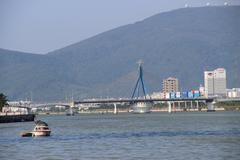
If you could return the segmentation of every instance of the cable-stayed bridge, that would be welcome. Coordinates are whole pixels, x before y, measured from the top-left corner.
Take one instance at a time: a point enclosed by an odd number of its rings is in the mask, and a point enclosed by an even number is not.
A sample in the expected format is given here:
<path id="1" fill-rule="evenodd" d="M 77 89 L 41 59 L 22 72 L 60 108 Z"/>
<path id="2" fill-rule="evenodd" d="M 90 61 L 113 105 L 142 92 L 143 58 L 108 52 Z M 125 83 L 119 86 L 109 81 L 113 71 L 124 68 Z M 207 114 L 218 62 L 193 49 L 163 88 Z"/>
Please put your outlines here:
<path id="1" fill-rule="evenodd" d="M 186 107 L 186 102 L 190 102 L 192 108 L 192 103 L 195 102 L 198 109 L 200 101 L 201 102 L 206 103 L 208 107 L 208 110 L 213 110 L 215 109 L 214 104 L 217 102 L 229 102 L 233 101 L 236 102 L 240 102 L 240 98 L 231 99 L 225 98 L 226 99 L 214 97 L 208 97 L 178 98 L 170 98 L 166 99 L 160 98 L 155 98 L 147 97 L 146 90 L 144 83 L 143 76 L 143 70 L 142 66 L 143 62 L 141 60 L 138 62 L 139 66 L 139 75 L 132 94 L 131 98 L 118 98 L 112 99 L 114 98 L 104 99 L 97 99 L 83 100 L 67 102 L 48 103 L 36 104 L 31 104 L 31 107 L 40 107 L 53 106 L 60 105 L 74 107 L 75 105 L 82 104 L 114 104 L 114 113 L 118 112 L 117 111 L 117 104 L 129 104 L 136 108 L 138 108 L 138 103 L 140 108 L 140 110 L 136 109 L 137 111 L 141 110 L 144 112 L 138 112 L 141 113 L 146 113 L 146 108 L 144 111 L 143 107 L 148 108 L 146 107 L 151 106 L 150 109 L 154 103 L 167 102 L 168 104 L 168 111 L 171 112 L 172 108 L 175 104 L 177 102 L 178 104 L 184 102 Z M 142 97 L 140 94 L 141 90 L 143 93 Z M 150 104 L 151 105 L 146 105 L 146 104 Z"/>
<path id="2" fill-rule="evenodd" d="M 215 103 L 220 102 L 240 102 L 240 98 L 209 98 L 201 97 L 199 98 L 185 98 L 165 99 L 156 99 L 158 98 L 150 99 L 141 98 L 137 99 L 125 98 L 120 98 L 112 99 L 114 98 L 104 99 L 94 99 L 82 100 L 69 102 L 65 102 L 47 103 L 38 103 L 40 104 L 34 103 L 36 104 L 32 103 L 30 108 L 35 107 L 43 107 L 50 106 L 61 105 L 66 106 L 73 107 L 79 104 L 113 104 L 114 106 L 114 112 L 116 112 L 117 108 L 117 104 L 132 104 L 138 102 L 145 102 L 158 103 L 165 102 L 169 104 L 169 112 L 173 111 L 172 110 L 173 105 L 177 103 L 183 103 L 190 102 L 190 104 L 194 102 L 198 105 L 201 102 L 207 104 L 209 110 L 214 110 L 215 108 Z"/>

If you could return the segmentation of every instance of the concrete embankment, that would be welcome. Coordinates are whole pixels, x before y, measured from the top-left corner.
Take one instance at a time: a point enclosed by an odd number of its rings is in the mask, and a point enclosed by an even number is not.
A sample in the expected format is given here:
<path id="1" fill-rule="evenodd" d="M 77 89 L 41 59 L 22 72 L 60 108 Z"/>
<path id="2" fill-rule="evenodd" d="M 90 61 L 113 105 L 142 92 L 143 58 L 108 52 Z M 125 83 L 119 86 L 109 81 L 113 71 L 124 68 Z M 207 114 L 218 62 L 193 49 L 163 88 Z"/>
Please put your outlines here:
<path id="1" fill-rule="evenodd" d="M 26 114 L 24 115 L 0 115 L 0 123 L 8 123 L 17 122 L 21 122 L 34 121 L 35 115 L 33 114 Z"/>

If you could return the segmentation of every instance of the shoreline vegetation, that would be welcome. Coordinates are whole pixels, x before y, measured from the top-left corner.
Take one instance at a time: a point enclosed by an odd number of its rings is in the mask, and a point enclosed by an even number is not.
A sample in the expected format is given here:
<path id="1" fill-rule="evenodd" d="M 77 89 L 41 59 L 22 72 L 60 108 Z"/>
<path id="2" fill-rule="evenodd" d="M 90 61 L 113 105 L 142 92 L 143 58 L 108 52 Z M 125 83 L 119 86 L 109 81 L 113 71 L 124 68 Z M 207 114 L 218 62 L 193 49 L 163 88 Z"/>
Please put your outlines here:
<path id="1" fill-rule="evenodd" d="M 223 108 L 227 111 L 240 111 L 240 102 L 220 102 L 215 105 Z"/>

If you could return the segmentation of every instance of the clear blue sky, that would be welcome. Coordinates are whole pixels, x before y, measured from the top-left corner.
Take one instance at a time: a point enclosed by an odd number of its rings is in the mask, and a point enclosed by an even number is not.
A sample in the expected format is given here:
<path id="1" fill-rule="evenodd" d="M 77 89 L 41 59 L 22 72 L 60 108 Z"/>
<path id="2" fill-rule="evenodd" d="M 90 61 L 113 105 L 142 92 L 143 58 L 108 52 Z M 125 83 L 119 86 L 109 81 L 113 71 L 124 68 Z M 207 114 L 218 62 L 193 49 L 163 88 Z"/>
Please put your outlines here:
<path id="1" fill-rule="evenodd" d="M 212 5 L 222 5 L 226 1 L 233 5 L 240 5 L 240 0 L 171 0 L 167 1 L 163 0 L 0 0 L 0 48 L 36 53 L 46 53 L 90 37 L 113 28 L 138 21 L 158 13 L 178 8 L 183 8 L 186 3 L 193 7 L 200 6 L 205 6 L 208 1 Z"/>

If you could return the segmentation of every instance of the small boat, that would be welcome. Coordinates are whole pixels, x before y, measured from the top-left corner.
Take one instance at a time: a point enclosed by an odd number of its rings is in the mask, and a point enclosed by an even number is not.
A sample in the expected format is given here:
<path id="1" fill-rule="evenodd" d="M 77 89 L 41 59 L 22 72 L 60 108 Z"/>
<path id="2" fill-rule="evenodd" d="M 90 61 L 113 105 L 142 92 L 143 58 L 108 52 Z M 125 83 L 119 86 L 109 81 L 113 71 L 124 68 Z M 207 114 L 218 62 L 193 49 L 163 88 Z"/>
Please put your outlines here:
<path id="1" fill-rule="evenodd" d="M 20 135 L 23 137 L 27 137 L 42 136 L 50 136 L 51 130 L 49 128 L 47 123 L 40 120 L 39 120 L 35 122 L 36 124 L 36 126 L 34 128 L 32 132 L 25 132 Z"/>
<path id="2" fill-rule="evenodd" d="M 35 136 L 50 136 L 51 130 L 49 128 L 47 123 L 40 120 L 39 120 L 35 122 L 36 124 L 36 125 L 32 133 L 34 137 Z"/>

